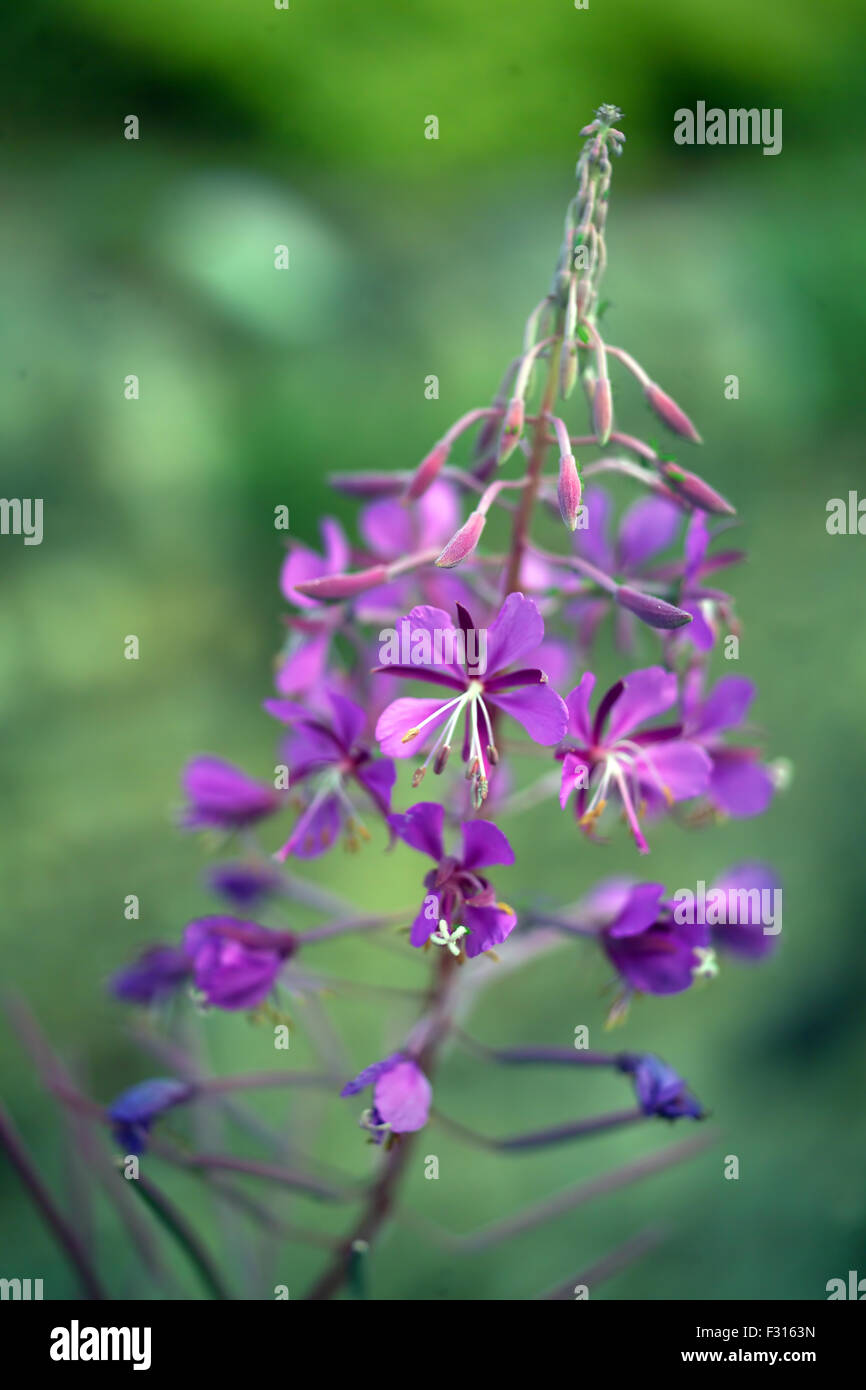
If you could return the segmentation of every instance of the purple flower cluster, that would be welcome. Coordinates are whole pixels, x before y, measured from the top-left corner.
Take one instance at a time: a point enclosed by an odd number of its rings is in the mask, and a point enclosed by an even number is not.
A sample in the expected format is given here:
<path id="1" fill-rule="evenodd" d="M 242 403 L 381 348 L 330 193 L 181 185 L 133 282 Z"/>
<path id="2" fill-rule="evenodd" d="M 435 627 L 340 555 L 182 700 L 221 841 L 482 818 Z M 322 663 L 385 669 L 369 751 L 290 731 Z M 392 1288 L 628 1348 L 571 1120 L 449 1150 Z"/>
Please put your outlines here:
<path id="1" fill-rule="evenodd" d="M 422 1015 L 402 1045 L 342 1087 L 345 1098 L 373 1088 L 361 1122 L 375 1143 L 389 1147 L 428 1123 L 432 1097 L 430 1075 L 451 1026 L 453 994 L 487 954 L 542 926 L 594 940 L 620 991 L 615 1017 L 634 996 L 679 994 L 718 970 L 717 952 L 756 962 L 776 945 L 760 911 L 761 893 L 777 889 L 771 870 L 755 863 L 732 870 L 715 884 L 717 919 L 682 912 L 680 899 L 658 882 L 603 881 L 560 914 L 542 911 L 544 862 L 521 863 L 499 822 L 532 806 L 554 861 L 590 877 L 620 819 L 638 854 L 645 855 L 666 818 L 682 826 L 762 814 L 779 782 L 747 722 L 755 690 L 742 676 L 710 677 L 713 662 L 738 655 L 739 628 L 730 595 L 714 586 L 714 576 L 742 557 L 716 543 L 733 524 L 733 507 L 705 480 L 617 425 L 609 369 L 621 367 L 635 376 L 654 415 L 689 447 L 701 441 L 689 418 L 629 354 L 604 342 L 598 303 L 611 158 L 623 149 L 614 108 L 603 107 L 589 127 L 553 286 L 528 319 L 521 348 L 492 404 L 464 414 L 413 471 L 335 477 L 337 490 L 362 500 L 355 539 L 335 518 L 321 523 L 322 550 L 293 539 L 279 581 L 289 607 L 286 641 L 265 710 L 284 726 L 273 783 L 259 782 L 216 757 L 194 758 L 185 771 L 183 825 L 241 843 L 211 874 L 210 885 L 242 913 L 303 896 L 285 864 L 333 854 L 336 848 L 417 855 L 420 908 L 405 915 L 409 946 L 431 953 L 431 982 Z M 240 917 L 212 915 L 188 923 L 178 946 L 153 946 L 114 977 L 114 993 L 130 1003 L 158 1003 L 189 983 L 207 1004 L 226 1011 L 252 1010 L 271 994 L 305 937 Z M 507 1149 L 560 1140 L 635 1117 L 702 1118 L 702 1107 L 672 1067 L 653 1055 L 593 1056 L 631 1077 L 639 1109 L 530 1136 L 485 1143 Z M 182 1097 L 169 1082 L 151 1082 L 126 1093 L 111 1109 L 112 1123 L 128 1146 L 140 1145 L 151 1119 Z M 616 522 L 612 498 L 595 479 L 606 473 L 640 491 Z M 581 433 L 560 414 L 578 381 L 589 410 L 589 433 Z M 501 900 L 486 873 L 514 867 L 520 913 Z M 511 530 L 504 552 L 484 547 L 488 519 L 497 509 Z M 504 1050 L 503 1061 L 580 1062 L 549 1049 Z M 565 524 L 564 545 L 552 553 L 538 541 L 538 521 Z M 600 680 L 606 659 L 600 638 L 611 616 L 620 666 Z M 359 919 L 318 929 L 319 939 L 371 925 Z M 454 459 L 474 431 L 474 447 Z"/>

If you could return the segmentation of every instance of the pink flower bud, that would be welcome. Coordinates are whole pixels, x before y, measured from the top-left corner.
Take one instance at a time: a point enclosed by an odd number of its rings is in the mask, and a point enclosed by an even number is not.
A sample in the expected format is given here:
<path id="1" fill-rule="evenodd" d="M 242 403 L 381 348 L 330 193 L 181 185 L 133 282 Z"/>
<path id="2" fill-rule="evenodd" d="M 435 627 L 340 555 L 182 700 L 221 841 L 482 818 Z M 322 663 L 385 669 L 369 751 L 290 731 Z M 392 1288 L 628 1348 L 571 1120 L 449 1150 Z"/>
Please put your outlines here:
<path id="1" fill-rule="evenodd" d="M 645 388 L 645 395 L 653 411 L 671 431 L 696 443 L 703 442 L 689 419 L 677 404 L 655 383 L 650 381 Z"/>
<path id="2" fill-rule="evenodd" d="M 578 317 L 582 318 L 588 308 L 592 292 L 592 283 L 588 276 L 583 276 L 579 281 L 577 285 L 576 296 L 576 306 Z"/>
<path id="3" fill-rule="evenodd" d="M 448 457 L 450 450 L 450 446 L 445 440 L 440 440 L 423 460 L 416 470 L 409 484 L 405 495 L 407 500 L 416 500 L 422 496 L 437 478 Z"/>
<path id="4" fill-rule="evenodd" d="M 615 602 L 634 614 L 645 623 L 654 628 L 664 630 L 673 630 L 692 622 L 692 615 L 656 597 L 643 593 L 628 586 L 619 586 L 615 595 Z"/>
<path id="5" fill-rule="evenodd" d="M 524 403 L 522 398 L 514 397 L 509 403 L 504 419 L 499 444 L 497 461 L 500 465 L 511 455 L 518 443 L 523 430 L 524 420 Z"/>
<path id="6" fill-rule="evenodd" d="M 725 499 L 696 474 L 683 469 L 671 462 L 664 462 L 659 465 L 663 480 L 677 496 L 706 512 L 724 515 L 736 515 L 736 509 Z"/>
<path id="7" fill-rule="evenodd" d="M 486 523 L 486 518 L 479 510 L 475 510 L 447 544 L 435 562 L 440 568 L 453 568 L 472 554 L 477 545 Z"/>
<path id="8" fill-rule="evenodd" d="M 609 378 L 605 376 L 598 379 L 595 385 L 592 402 L 593 424 L 598 443 L 603 446 L 608 443 L 613 425 L 613 414 L 611 390 Z"/>
<path id="9" fill-rule="evenodd" d="M 565 454 L 560 457 L 559 475 L 557 493 L 560 512 L 565 525 L 573 532 L 576 528 L 581 508 L 581 498 L 582 490 L 575 459 L 572 454 Z"/>
<path id="10" fill-rule="evenodd" d="M 388 568 L 384 565 L 378 565 L 358 572 L 324 576 L 294 585 L 296 591 L 306 597 L 316 599 L 346 599 L 382 584 L 388 580 Z"/>

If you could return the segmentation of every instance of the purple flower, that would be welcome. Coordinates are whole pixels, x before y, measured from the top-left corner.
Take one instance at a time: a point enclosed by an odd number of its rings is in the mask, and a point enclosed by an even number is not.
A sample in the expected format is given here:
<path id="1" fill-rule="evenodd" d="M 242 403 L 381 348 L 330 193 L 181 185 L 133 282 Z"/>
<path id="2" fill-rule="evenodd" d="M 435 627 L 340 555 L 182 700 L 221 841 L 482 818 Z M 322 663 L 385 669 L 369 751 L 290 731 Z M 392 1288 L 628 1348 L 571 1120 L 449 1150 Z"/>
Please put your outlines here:
<path id="1" fill-rule="evenodd" d="M 678 922 L 672 905 L 664 900 L 664 886 L 657 883 L 632 884 L 612 882 L 601 886 L 592 899 L 595 910 L 605 914 L 599 937 L 606 954 L 629 990 L 656 995 L 680 993 L 692 984 L 695 970 L 701 965 L 701 949 L 709 946 L 709 931 L 706 925 L 696 922 Z"/>
<path id="2" fill-rule="evenodd" d="M 171 1107 L 188 1099 L 192 1093 L 192 1088 L 187 1084 L 171 1078 L 155 1078 L 138 1083 L 125 1091 L 112 1103 L 107 1112 L 112 1122 L 112 1133 L 123 1153 L 139 1155 L 144 1151 L 151 1126 L 154 1120 Z"/>
<path id="3" fill-rule="evenodd" d="M 330 721 L 302 705 L 283 700 L 265 700 L 264 707 L 270 714 L 292 727 L 284 750 L 290 769 L 290 787 L 310 787 L 306 805 L 288 841 L 281 847 L 276 856 L 281 861 L 292 855 L 302 858 L 313 858 L 328 850 L 337 842 L 341 829 L 345 826 L 349 848 L 357 848 L 359 836 L 368 840 L 369 835 L 349 797 L 348 788 L 352 782 L 360 787 L 380 815 L 387 816 L 396 773 L 393 762 L 386 759 L 375 760 L 361 738 L 366 722 L 366 712 L 351 700 L 332 690 L 327 693 L 333 714 Z"/>
<path id="4" fill-rule="evenodd" d="M 743 723 L 755 694 L 754 684 L 743 677 L 731 676 L 720 679 L 706 698 L 702 698 L 703 675 L 695 669 L 687 677 L 683 691 L 684 732 L 688 739 L 704 748 L 712 764 L 708 784 L 704 790 L 711 803 L 720 811 L 737 818 L 746 818 L 761 814 L 767 809 L 774 792 L 774 783 L 770 770 L 761 761 L 759 748 L 725 744 L 720 734 Z"/>
<path id="5" fill-rule="evenodd" d="M 708 651 L 713 647 L 716 636 L 716 615 L 720 612 L 730 618 L 730 596 L 723 591 L 705 586 L 705 576 L 736 563 L 743 558 L 743 552 L 735 550 L 720 552 L 708 557 L 707 551 L 714 538 L 729 527 L 727 522 L 713 531 L 709 530 L 706 512 L 697 509 L 693 514 L 686 532 L 684 558 L 681 566 L 669 571 L 660 570 L 657 577 L 678 581 L 674 600 L 679 607 L 692 615 L 692 622 L 671 635 L 670 640 L 677 643 L 690 641 L 698 651 Z"/>
<path id="6" fill-rule="evenodd" d="M 110 982 L 111 992 L 119 999 L 127 1003 L 148 1004 L 158 1002 L 174 993 L 190 978 L 192 971 L 190 959 L 181 948 L 167 944 L 157 944 L 148 948 L 132 962 L 115 973 Z"/>
<path id="7" fill-rule="evenodd" d="M 429 915 L 425 902 L 413 924 L 409 941 L 416 947 L 423 946 L 444 920 L 451 929 L 463 925 L 469 933 L 465 940 L 466 956 L 473 958 L 503 942 L 517 924 L 516 914 L 504 904 L 497 901 L 493 887 L 477 870 L 494 864 L 509 865 L 514 862 L 514 854 L 506 837 L 493 822 L 477 819 L 462 824 L 462 852 L 458 855 L 445 855 L 443 841 L 444 807 L 438 803 L 417 803 L 405 813 L 390 815 L 389 823 L 396 834 L 411 847 L 430 856 L 436 865 L 423 880 L 428 893 L 437 899 L 436 909 Z"/>
<path id="8" fill-rule="evenodd" d="M 365 1115 L 362 1122 L 380 1142 L 387 1131 L 398 1134 L 417 1131 L 427 1123 L 432 1095 L 432 1089 L 429 1081 L 415 1061 L 402 1053 L 396 1053 L 369 1066 L 343 1088 L 340 1094 L 344 1097 L 355 1095 L 369 1085 L 373 1085 L 373 1105 Z"/>
<path id="9" fill-rule="evenodd" d="M 536 651 L 544 639 L 544 622 L 534 601 L 517 592 L 509 595 L 488 630 L 477 630 L 466 608 L 457 604 L 458 631 L 443 610 L 425 606 L 417 607 L 399 624 L 399 639 L 408 658 L 376 669 L 391 675 L 414 677 L 447 688 L 451 698 L 399 698 L 388 706 L 378 720 L 375 733 L 384 753 L 398 757 L 410 757 L 417 739 L 423 744 L 435 729 L 442 728 L 414 781 L 417 786 L 432 758 L 437 772 L 443 768 L 462 717 L 464 724 L 462 758 L 468 764 L 477 808 L 487 796 L 489 767 L 497 762 L 491 711 L 498 710 L 518 720 L 534 741 L 547 746 L 557 743 L 565 733 L 568 717 L 562 700 L 548 684 L 546 675 L 538 668 L 507 669 Z"/>
<path id="10" fill-rule="evenodd" d="M 649 851 L 638 821 L 643 802 L 654 809 L 699 795 L 707 789 L 711 768 L 710 758 L 696 740 L 684 738 L 679 724 L 637 732 L 639 726 L 670 708 L 677 700 L 677 676 L 657 666 L 634 671 L 611 687 L 598 704 L 594 720 L 590 721 L 589 704 L 596 678 L 588 671 L 566 699 L 569 717 L 568 733 L 572 742 L 556 756 L 562 760 L 560 803 L 564 808 L 573 790 L 577 792 L 575 807 L 579 825 L 590 834 L 604 810 L 611 792 L 618 797 L 640 853 Z"/>
<path id="11" fill-rule="evenodd" d="M 243 921 L 230 916 L 213 915 L 190 922 L 184 932 L 183 945 L 193 965 L 195 986 L 212 1006 L 232 1011 L 253 1008 L 268 995 L 286 961 L 296 950 L 297 938 L 291 933 L 272 930 L 253 922 Z"/>
<path id="12" fill-rule="evenodd" d="M 283 800 L 273 787 L 256 782 L 231 764 L 211 755 L 201 755 L 190 760 L 183 772 L 183 788 L 191 804 L 183 811 L 181 824 L 188 829 L 216 828 L 234 830 L 250 825 L 275 812 Z"/>
<path id="13" fill-rule="evenodd" d="M 644 1114 L 648 1116 L 657 1116 L 671 1120 L 682 1118 L 702 1119 L 706 1115 L 697 1098 L 689 1091 L 686 1083 L 669 1065 L 653 1054 L 642 1054 L 627 1058 L 622 1069 L 633 1076 L 637 1099 Z"/>

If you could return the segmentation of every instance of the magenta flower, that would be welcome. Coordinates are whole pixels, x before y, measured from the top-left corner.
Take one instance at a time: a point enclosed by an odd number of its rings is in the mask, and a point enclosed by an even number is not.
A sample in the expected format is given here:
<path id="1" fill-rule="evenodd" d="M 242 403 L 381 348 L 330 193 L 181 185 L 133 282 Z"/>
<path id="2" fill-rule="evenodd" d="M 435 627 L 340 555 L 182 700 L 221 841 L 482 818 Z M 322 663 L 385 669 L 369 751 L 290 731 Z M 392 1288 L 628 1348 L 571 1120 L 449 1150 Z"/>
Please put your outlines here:
<path id="1" fill-rule="evenodd" d="M 407 758 L 414 750 L 407 745 L 426 741 L 435 730 L 442 728 L 415 779 L 416 786 L 433 758 L 437 772 L 443 768 L 461 719 L 464 723 L 462 756 L 468 767 L 477 807 L 487 796 L 489 767 L 498 761 L 491 714 L 495 709 L 516 719 L 536 743 L 552 746 L 564 736 L 568 716 L 562 700 L 548 684 L 546 675 L 539 668 L 508 669 L 537 650 L 544 638 L 544 624 L 535 602 L 519 593 L 509 594 L 489 629 L 478 630 L 464 607 L 457 605 L 459 631 L 444 611 L 426 606 L 416 607 L 399 625 L 398 631 L 409 658 L 376 668 L 386 674 L 413 677 L 442 686 L 454 693 L 449 699 L 399 698 L 389 705 L 377 721 L 376 736 L 384 753 Z"/>
<path id="2" fill-rule="evenodd" d="M 591 833 L 613 794 L 617 796 L 641 854 L 649 850 L 638 821 L 644 804 L 657 808 L 700 795 L 707 789 L 711 768 L 710 758 L 696 740 L 683 738 L 679 724 L 639 731 L 639 726 L 670 708 L 677 700 L 677 676 L 656 666 L 632 672 L 609 689 L 599 703 L 594 720 L 590 721 L 589 704 L 596 678 L 588 671 L 566 698 L 569 716 L 568 734 L 572 742 L 556 756 L 562 760 L 560 803 L 564 808 L 572 791 L 577 791 L 575 806 L 579 826 Z"/>
<path id="3" fill-rule="evenodd" d="M 373 1105 L 363 1116 L 362 1123 L 380 1144 L 389 1131 L 396 1134 L 413 1132 L 423 1128 L 427 1121 L 432 1097 L 432 1089 L 429 1081 L 415 1061 L 402 1053 L 396 1053 L 367 1067 L 356 1078 L 345 1085 L 340 1094 L 344 1097 L 354 1096 L 369 1085 L 373 1085 Z"/>
<path id="4" fill-rule="evenodd" d="M 375 760 L 361 737 L 366 724 L 366 712 L 351 700 L 331 690 L 327 693 L 333 716 L 329 721 L 302 705 L 283 700 L 271 699 L 264 702 L 265 710 L 292 728 L 284 749 L 290 770 L 290 786 L 309 788 L 307 803 L 288 841 L 281 847 L 276 856 L 281 861 L 292 855 L 302 858 L 316 857 L 332 847 L 345 826 L 349 848 L 357 848 L 358 837 L 369 839 L 369 834 L 349 796 L 349 786 L 354 784 L 361 788 L 379 814 L 387 816 L 396 773 L 393 762 L 386 759 Z"/>
<path id="5" fill-rule="evenodd" d="M 184 930 L 183 947 L 192 964 L 195 985 L 210 1005 L 230 1011 L 254 1008 L 268 995 L 285 963 L 297 947 L 297 938 L 291 933 L 272 930 L 253 922 L 243 921 L 230 916 L 213 915 L 191 921 Z"/>
<path id="6" fill-rule="evenodd" d="M 710 759 L 711 767 L 706 795 L 717 810 L 736 818 L 748 818 L 764 813 L 772 799 L 775 788 L 771 772 L 761 759 L 759 748 L 726 744 L 721 737 L 723 732 L 735 728 L 744 722 L 756 692 L 753 683 L 742 677 L 732 676 L 720 678 L 706 698 L 702 698 L 703 675 L 694 670 L 686 679 L 683 693 L 684 733 L 691 742 L 702 747 Z"/>
<path id="7" fill-rule="evenodd" d="M 454 532 L 459 522 L 459 498 L 452 483 L 438 480 L 411 505 L 398 498 L 380 498 L 366 505 L 359 515 L 359 529 L 373 561 L 387 564 L 424 551 L 441 549 Z M 361 621 L 386 621 L 404 612 L 419 593 L 422 601 L 436 607 L 469 601 L 470 591 L 462 580 L 433 566 L 426 566 L 416 574 L 400 575 L 359 595 L 354 603 L 354 610 Z"/>
<path id="8" fill-rule="evenodd" d="M 696 922 L 678 923 L 671 904 L 664 900 L 664 886 L 655 882 L 629 885 L 610 883 L 603 887 L 610 919 L 600 931 L 600 941 L 609 959 L 630 991 L 656 995 L 664 995 L 682 992 L 692 984 L 695 970 L 702 964 L 701 950 L 709 946 L 709 931 L 706 925 Z M 603 900 L 596 896 L 596 906 Z"/>
<path id="9" fill-rule="evenodd" d="M 770 954 L 778 945 L 782 922 L 778 906 L 781 891 L 778 876 L 766 864 L 750 862 L 733 866 L 721 875 L 707 892 L 707 911 L 712 945 L 721 951 L 746 960 L 759 960 Z"/>
<path id="10" fill-rule="evenodd" d="M 282 805 L 283 798 L 273 787 L 257 782 L 231 764 L 211 755 L 201 755 L 190 760 L 184 770 L 182 783 L 190 804 L 182 812 L 181 823 L 187 829 L 214 828 L 236 830 L 252 824 L 274 813 Z"/>
<path id="11" fill-rule="evenodd" d="M 417 803 L 405 813 L 391 815 L 388 822 L 399 838 L 415 849 L 430 856 L 437 866 L 425 876 L 424 885 L 437 902 L 429 912 L 426 901 L 413 923 L 410 938 L 412 946 L 420 947 L 435 933 L 444 920 L 450 929 L 462 925 L 469 933 L 462 939 L 467 957 L 474 958 L 504 941 L 516 925 L 516 915 L 507 905 L 498 902 L 492 886 L 478 871 L 482 867 L 513 864 L 514 854 L 506 837 L 494 823 L 478 819 L 461 824 L 462 854 L 446 856 L 443 841 L 444 807 L 438 803 Z"/>

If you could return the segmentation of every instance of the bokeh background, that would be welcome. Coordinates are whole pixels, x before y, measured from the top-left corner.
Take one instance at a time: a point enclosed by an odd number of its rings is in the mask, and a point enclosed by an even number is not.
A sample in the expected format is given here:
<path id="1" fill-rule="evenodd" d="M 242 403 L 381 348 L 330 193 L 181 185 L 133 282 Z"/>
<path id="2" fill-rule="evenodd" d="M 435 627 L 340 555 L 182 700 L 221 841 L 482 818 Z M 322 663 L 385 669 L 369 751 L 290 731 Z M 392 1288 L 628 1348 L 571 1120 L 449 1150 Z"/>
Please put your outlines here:
<path id="1" fill-rule="evenodd" d="M 852 4 L 594 0 L 581 12 L 567 0 L 293 0 L 287 13 L 262 0 L 33 0 L 2 19 L 7 72 L 0 98 L 3 495 L 45 497 L 44 544 L 2 539 L 2 975 L 93 1095 L 103 1102 L 138 1078 L 166 1071 L 129 1037 L 129 1016 L 105 994 L 105 977 L 148 940 L 177 938 L 187 918 L 216 907 L 201 885 L 205 848 L 174 829 L 180 767 L 193 751 L 215 751 L 262 775 L 273 765 L 273 728 L 260 708 L 282 631 L 274 505 L 290 506 L 293 535 L 313 541 L 324 510 L 351 522 L 351 506 L 328 493 L 327 470 L 411 467 L 457 414 L 489 399 L 530 308 L 547 287 L 583 124 L 602 100 L 625 109 L 626 156 L 617 163 L 609 228 L 608 329 L 685 405 L 707 440 L 697 467 L 737 503 L 751 560 L 732 579 L 744 628 L 738 671 L 759 682 L 756 716 L 771 755 L 793 759 L 795 781 L 764 818 L 695 834 L 669 825 L 653 841 L 652 877 L 687 886 L 746 856 L 768 859 L 784 878 L 782 949 L 759 970 L 729 966 L 711 987 L 637 1005 L 616 1044 L 660 1052 L 682 1071 L 713 1113 L 720 1140 L 699 1158 L 480 1257 L 453 1260 L 404 1224 L 393 1227 L 370 1265 L 370 1294 L 381 1299 L 525 1299 L 570 1276 L 649 1223 L 667 1227 L 667 1242 L 597 1292 L 603 1298 L 822 1299 L 827 1279 L 866 1267 L 863 1088 L 864 1045 L 863 802 L 866 645 L 861 617 L 866 539 L 827 536 L 825 502 L 858 486 L 862 473 L 862 229 L 857 208 L 862 142 L 862 7 Z M 462 1231 L 674 1139 L 660 1124 L 520 1159 L 474 1153 L 440 1132 L 421 1146 L 442 1158 L 440 1182 L 410 1181 L 409 1205 L 451 1230 Z M 47 1181 L 78 1214 L 115 1297 L 158 1296 L 103 1196 L 88 1200 L 59 1113 L 4 1023 L 1 1090 Z M 504 978 L 486 994 L 471 1026 L 485 1040 L 566 1043 L 581 1022 L 602 1046 L 606 969 L 579 950 Z M 501 1073 L 453 1053 L 436 1086 L 441 1108 L 496 1134 L 625 1103 L 617 1077 Z M 309 1246 L 263 1244 L 254 1227 L 163 1166 L 158 1179 L 197 1221 L 235 1289 L 286 1283 L 295 1298 L 324 1257 Z M 554 811 L 512 819 L 507 828 L 550 904 L 572 900 L 599 875 L 636 869 L 624 837 L 594 853 Z M 73 1278 L 5 1165 L 0 1168 L 0 1273 L 44 1277 L 46 1298 L 73 1295 Z M 674 110 L 696 104 L 783 108 L 784 149 L 775 159 L 752 147 L 678 148 L 672 141 Z M 266 1097 L 257 1109 L 334 1163 L 361 1175 L 371 1167 L 352 1105 Z M 419 868 L 408 852 L 382 859 L 378 842 L 357 859 L 322 860 L 314 874 L 369 909 L 413 902 Z M 315 1016 L 344 1032 L 347 1063 L 362 1065 L 392 1045 L 409 1015 L 403 1004 L 338 993 Z M 228 1072 L 273 1064 L 268 1033 L 239 1017 L 194 1023 L 208 1064 Z M 321 967 L 367 983 L 418 984 L 419 961 L 358 942 L 320 955 Z M 254 1194 L 283 1217 L 337 1231 L 347 1219 L 259 1187 Z M 166 1245 L 170 1297 L 202 1297 L 201 1284 Z M 652 434 L 637 395 L 622 389 L 621 421 Z M 210 1139 L 254 1154 L 249 1137 L 210 1130 Z M 273 271 L 275 244 L 291 245 L 292 271 Z M 123 919 L 126 894 L 141 895 L 141 921 Z M 125 634 L 140 636 L 141 660 L 122 659 Z M 740 1181 L 721 1178 L 726 1153 L 739 1155 Z M 138 373 L 142 399 L 124 400 L 123 378 Z M 123 140 L 123 118 L 140 116 L 140 141 Z M 440 400 L 423 398 L 426 374 L 439 374 Z M 740 400 L 723 399 L 727 374 L 740 376 Z M 439 141 L 423 139 L 427 115 L 440 118 Z M 522 894 L 516 868 L 502 891 Z"/>

